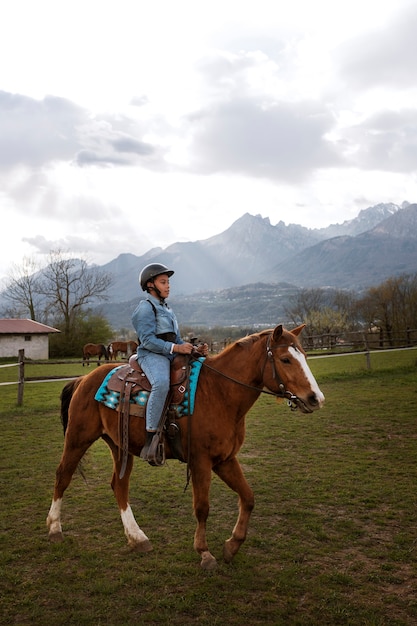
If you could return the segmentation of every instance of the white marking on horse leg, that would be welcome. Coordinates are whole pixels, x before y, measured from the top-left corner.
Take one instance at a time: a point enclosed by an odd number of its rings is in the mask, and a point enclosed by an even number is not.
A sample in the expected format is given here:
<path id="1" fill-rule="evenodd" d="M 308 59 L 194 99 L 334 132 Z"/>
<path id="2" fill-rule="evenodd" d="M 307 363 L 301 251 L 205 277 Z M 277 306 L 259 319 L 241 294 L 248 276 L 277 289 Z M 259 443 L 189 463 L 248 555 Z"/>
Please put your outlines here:
<path id="1" fill-rule="evenodd" d="M 151 543 L 145 534 L 138 525 L 134 517 L 133 513 L 129 504 L 128 504 L 126 509 L 120 511 L 122 522 L 124 527 L 124 531 L 128 541 L 129 546 L 133 549 L 143 552 L 148 552 L 152 550 Z"/>
<path id="2" fill-rule="evenodd" d="M 316 396 L 320 408 L 322 406 L 325 400 L 324 394 L 321 391 L 309 367 L 305 356 L 297 350 L 290 346 L 289 350 L 294 358 L 299 362 L 315 396 Z"/>
<path id="3" fill-rule="evenodd" d="M 200 564 L 203 570 L 211 571 L 217 568 L 217 562 L 214 556 L 213 556 L 208 550 L 201 553 L 201 562 Z"/>
<path id="4" fill-rule="evenodd" d="M 62 498 L 56 500 L 52 500 L 52 502 L 47 518 L 46 523 L 49 529 L 49 539 L 52 541 L 61 541 L 63 537 L 61 523 L 61 516 Z"/>

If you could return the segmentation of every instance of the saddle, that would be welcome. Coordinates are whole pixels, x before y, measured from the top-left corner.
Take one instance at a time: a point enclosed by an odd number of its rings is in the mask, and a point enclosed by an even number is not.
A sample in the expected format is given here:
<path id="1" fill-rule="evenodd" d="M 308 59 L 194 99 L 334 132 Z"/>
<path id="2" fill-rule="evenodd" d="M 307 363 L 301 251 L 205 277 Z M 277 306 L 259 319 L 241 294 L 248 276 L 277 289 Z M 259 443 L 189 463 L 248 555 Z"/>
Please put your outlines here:
<path id="1" fill-rule="evenodd" d="M 130 357 L 128 364 L 118 368 L 107 384 L 109 391 L 120 393 L 120 401 L 119 408 L 128 391 L 127 400 L 141 391 L 150 392 L 152 388 L 151 384 L 138 363 L 136 353 Z M 170 383 L 171 404 L 181 404 L 186 390 L 186 383 L 188 375 L 188 369 L 189 359 L 188 355 L 177 355 L 171 364 Z M 140 415 L 139 407 L 131 405 L 131 414 Z"/>

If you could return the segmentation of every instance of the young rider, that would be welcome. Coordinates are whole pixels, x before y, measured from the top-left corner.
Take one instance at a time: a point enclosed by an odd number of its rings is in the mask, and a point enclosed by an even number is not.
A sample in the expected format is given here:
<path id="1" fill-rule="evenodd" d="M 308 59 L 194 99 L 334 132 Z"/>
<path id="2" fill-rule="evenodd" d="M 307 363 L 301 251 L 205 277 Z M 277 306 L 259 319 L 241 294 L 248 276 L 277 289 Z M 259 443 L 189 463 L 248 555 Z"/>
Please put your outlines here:
<path id="1" fill-rule="evenodd" d="M 166 401 L 170 385 L 170 363 L 176 354 L 190 354 L 194 348 L 192 344 L 183 340 L 180 335 L 176 316 L 166 302 L 170 289 L 169 279 L 175 273 L 164 265 L 159 263 L 153 263 L 144 267 L 139 276 L 139 282 L 142 290 L 147 292 L 147 297 L 139 303 L 132 315 L 132 322 L 138 336 L 139 346 L 137 350 L 138 360 L 152 387 L 146 407 L 146 426 L 147 436 L 145 445 L 141 452 L 141 458 L 147 459 L 150 444 L 157 429 Z"/>

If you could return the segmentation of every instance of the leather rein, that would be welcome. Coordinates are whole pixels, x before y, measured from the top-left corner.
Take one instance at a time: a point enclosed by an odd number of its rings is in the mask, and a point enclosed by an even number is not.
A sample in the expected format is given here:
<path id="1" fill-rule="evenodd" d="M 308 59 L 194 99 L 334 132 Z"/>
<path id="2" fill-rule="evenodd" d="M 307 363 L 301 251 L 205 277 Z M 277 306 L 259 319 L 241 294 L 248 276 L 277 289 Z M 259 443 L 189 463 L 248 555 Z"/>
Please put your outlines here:
<path id="1" fill-rule="evenodd" d="M 285 398 L 289 407 L 293 411 L 297 410 L 298 406 L 301 401 L 298 397 L 288 390 L 285 389 L 285 386 L 277 371 L 274 360 L 273 353 L 271 347 L 271 341 L 272 333 L 269 334 L 266 346 L 266 354 L 264 364 L 262 368 L 262 377 L 268 361 L 271 365 L 273 378 L 278 381 L 279 392 L 275 392 L 270 390 L 253 386 L 238 380 L 222 372 L 207 364 L 203 361 L 202 366 L 218 374 L 224 378 L 239 385 L 252 390 L 279 398 Z M 287 344 L 277 345 L 277 347 L 287 347 Z M 290 344 L 290 346 L 294 346 L 294 344 Z"/>

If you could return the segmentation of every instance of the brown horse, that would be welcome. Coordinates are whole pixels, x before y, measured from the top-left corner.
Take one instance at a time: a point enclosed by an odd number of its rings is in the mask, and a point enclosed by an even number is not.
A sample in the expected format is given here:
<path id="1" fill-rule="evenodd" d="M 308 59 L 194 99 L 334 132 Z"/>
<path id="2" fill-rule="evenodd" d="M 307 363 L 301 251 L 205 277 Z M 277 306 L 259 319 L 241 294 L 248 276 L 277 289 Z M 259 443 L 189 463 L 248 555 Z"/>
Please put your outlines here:
<path id="1" fill-rule="evenodd" d="M 90 357 L 97 356 L 99 361 L 100 361 L 103 356 L 106 361 L 109 359 L 108 353 L 106 347 L 102 344 L 97 344 L 89 343 L 83 346 L 83 367 L 85 364 L 89 367 L 89 361 Z"/>
<path id="2" fill-rule="evenodd" d="M 115 341 L 110 343 L 108 347 L 108 352 L 110 360 L 117 360 L 119 353 L 129 356 L 134 353 L 137 349 L 138 343 L 134 341 Z"/>
<path id="3" fill-rule="evenodd" d="M 205 569 L 216 568 L 216 560 L 209 550 L 206 537 L 206 524 L 209 512 L 209 495 L 212 470 L 238 495 L 239 515 L 231 536 L 224 544 L 223 559 L 230 563 L 246 537 L 249 520 L 254 504 L 254 496 L 236 456 L 244 440 L 246 414 L 262 392 L 286 399 L 291 407 L 308 414 L 323 406 L 324 398 L 307 364 L 305 354 L 297 338 L 305 325 L 288 332 L 279 324 L 274 330 L 267 330 L 250 335 L 233 343 L 217 355 L 206 358 L 201 369 L 195 399 L 194 412 L 190 419 L 180 419 L 181 437 L 192 481 L 194 512 L 197 522 L 194 538 L 194 547 L 201 557 L 201 566 Z M 139 455 L 145 441 L 145 419 L 131 420 L 129 436 L 129 452 L 126 471 L 120 479 L 122 461 L 119 446 L 118 413 L 93 399 L 104 378 L 114 366 L 109 363 L 67 384 L 62 393 L 61 413 L 64 425 L 65 443 L 61 460 L 57 469 L 53 499 L 47 519 L 50 540 L 62 541 L 61 512 L 63 495 L 81 459 L 92 443 L 101 437 L 109 445 L 113 458 L 113 475 L 111 484 L 118 505 L 128 544 L 137 551 L 146 552 L 152 549 L 150 542 L 135 520 L 129 502 L 129 479 L 132 469 L 134 456 Z M 166 459 L 174 456 L 165 442 Z"/>

